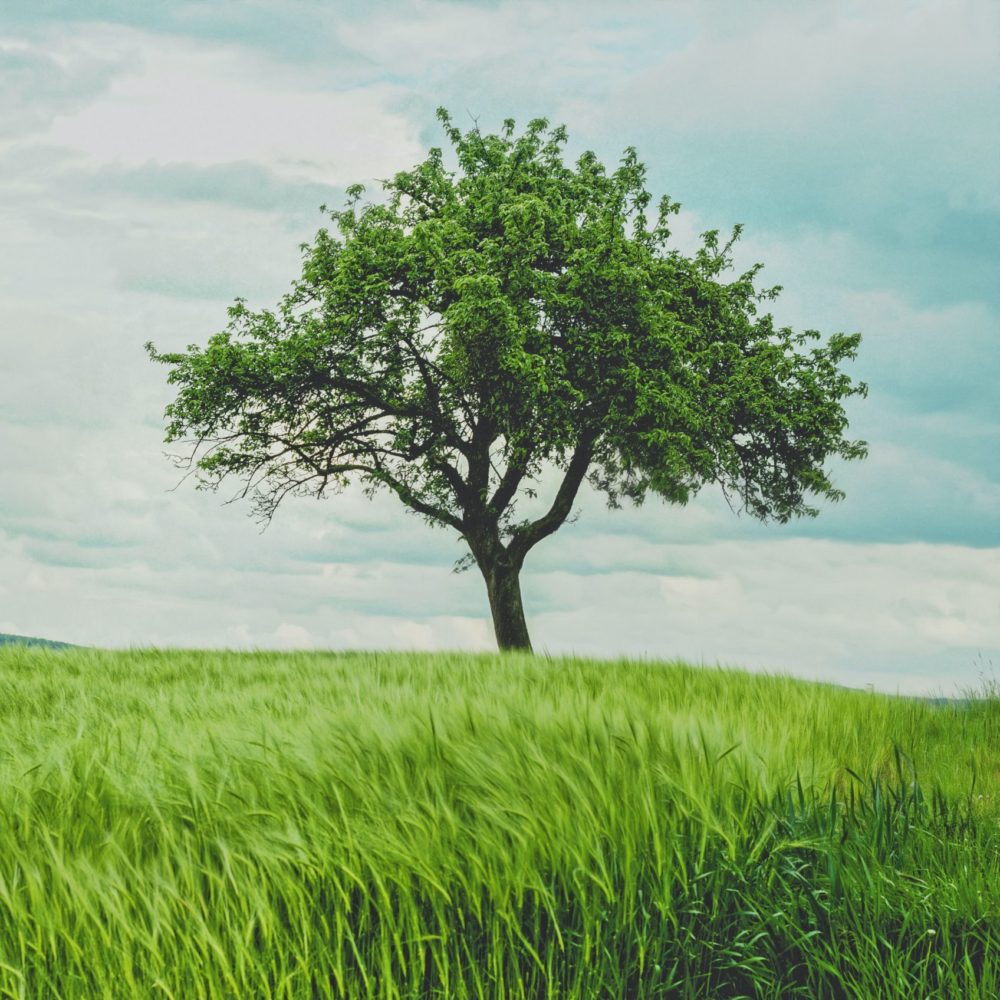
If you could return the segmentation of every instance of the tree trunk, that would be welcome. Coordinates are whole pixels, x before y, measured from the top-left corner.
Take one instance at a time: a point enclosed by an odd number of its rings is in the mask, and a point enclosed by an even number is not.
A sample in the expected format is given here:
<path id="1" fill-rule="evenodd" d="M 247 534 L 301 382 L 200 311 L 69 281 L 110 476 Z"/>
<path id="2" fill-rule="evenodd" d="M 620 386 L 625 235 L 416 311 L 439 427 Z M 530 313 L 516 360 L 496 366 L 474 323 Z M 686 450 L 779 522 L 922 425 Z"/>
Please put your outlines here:
<path id="1" fill-rule="evenodd" d="M 480 566 L 485 580 L 497 643 L 500 651 L 511 651 L 532 652 L 532 647 L 524 616 L 519 579 L 520 567 L 512 564 L 505 553 Z"/>

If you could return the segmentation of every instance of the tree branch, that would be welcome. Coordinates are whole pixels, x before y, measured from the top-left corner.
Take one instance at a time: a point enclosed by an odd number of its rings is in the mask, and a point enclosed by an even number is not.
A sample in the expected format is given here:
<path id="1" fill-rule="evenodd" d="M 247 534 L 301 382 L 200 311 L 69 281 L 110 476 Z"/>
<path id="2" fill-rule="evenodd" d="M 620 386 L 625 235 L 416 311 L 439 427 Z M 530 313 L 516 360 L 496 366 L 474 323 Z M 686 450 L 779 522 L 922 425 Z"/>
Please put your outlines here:
<path id="1" fill-rule="evenodd" d="M 513 499 L 526 473 L 526 468 L 515 466 L 509 466 L 500 481 L 497 488 L 488 504 L 489 508 L 498 517 L 502 514 Z"/>
<path id="2" fill-rule="evenodd" d="M 373 456 L 376 466 L 376 470 L 372 477 L 381 482 L 394 491 L 403 503 L 418 513 L 451 527 L 460 532 L 464 529 L 460 519 L 449 513 L 446 509 L 419 499 L 413 491 L 406 484 L 395 477 Z"/>
<path id="3" fill-rule="evenodd" d="M 441 434 L 450 446 L 454 448 L 465 457 L 469 458 L 469 444 L 449 426 L 441 404 L 440 387 L 431 374 L 431 368 L 443 384 L 450 381 L 432 360 L 424 356 L 406 333 L 400 332 L 400 338 L 408 350 L 418 370 L 432 408 L 428 416 L 432 424 Z M 461 398 L 467 422 L 471 422 L 471 410 L 463 394 Z"/>
<path id="4" fill-rule="evenodd" d="M 550 508 L 542 517 L 515 530 L 507 549 L 516 565 L 520 565 L 530 549 L 541 540 L 556 531 L 567 519 L 580 486 L 590 465 L 596 433 L 587 430 L 582 436 L 567 467 L 563 480 Z"/>

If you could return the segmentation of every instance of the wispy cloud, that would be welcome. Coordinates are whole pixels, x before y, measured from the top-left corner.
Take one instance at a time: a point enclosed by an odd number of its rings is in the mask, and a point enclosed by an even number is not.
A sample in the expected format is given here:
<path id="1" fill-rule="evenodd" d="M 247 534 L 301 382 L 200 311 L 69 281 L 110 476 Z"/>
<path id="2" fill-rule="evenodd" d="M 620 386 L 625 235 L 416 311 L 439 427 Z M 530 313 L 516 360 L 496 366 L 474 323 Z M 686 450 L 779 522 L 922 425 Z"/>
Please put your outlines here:
<path id="1" fill-rule="evenodd" d="M 386 82 L 349 87 L 330 86 L 321 72 L 295 72 L 235 46 L 211 47 L 175 37 L 160 38 L 141 32 L 107 27 L 93 30 L 93 45 L 116 52 L 122 66 L 105 92 L 74 113 L 58 117 L 45 136 L 50 143 L 81 151 L 94 162 L 133 166 L 182 162 L 204 166 L 252 161 L 282 175 L 333 185 L 353 184 L 361 171 L 392 172 L 401 157 L 412 160 L 419 152 L 414 125 L 390 108 L 402 95 Z"/>

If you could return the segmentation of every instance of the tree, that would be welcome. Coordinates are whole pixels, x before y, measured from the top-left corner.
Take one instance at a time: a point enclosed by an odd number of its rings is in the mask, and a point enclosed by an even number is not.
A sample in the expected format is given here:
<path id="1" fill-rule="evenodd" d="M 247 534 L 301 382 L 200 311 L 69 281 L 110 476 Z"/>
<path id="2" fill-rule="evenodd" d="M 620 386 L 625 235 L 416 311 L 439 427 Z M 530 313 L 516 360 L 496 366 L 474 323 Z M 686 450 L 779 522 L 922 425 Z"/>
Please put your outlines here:
<path id="1" fill-rule="evenodd" d="M 183 460 L 206 489 L 235 476 L 265 523 L 289 494 L 322 497 L 356 479 L 369 496 L 384 488 L 427 521 L 460 532 L 485 581 L 499 648 L 531 650 L 518 578 L 528 552 L 566 522 L 585 478 L 615 509 L 625 499 L 639 505 L 648 493 L 684 505 L 704 484 L 718 484 L 732 504 L 765 522 L 818 513 L 806 497 L 842 498 L 823 466 L 828 457 L 863 458 L 866 444 L 846 439 L 845 398 L 867 392 L 839 370 L 842 361 L 855 358 L 860 335 L 834 334 L 822 345 L 815 330 L 796 334 L 757 309 L 781 290 L 755 287 L 761 264 L 725 283 L 740 226 L 724 244 L 712 230 L 692 257 L 668 248 L 669 220 L 680 206 L 664 196 L 652 213 L 642 164 L 631 146 L 611 173 L 588 151 L 570 167 L 562 161 L 567 131 L 536 118 L 520 136 L 509 118 L 498 135 L 459 131 L 444 108 L 437 115 L 458 160 L 450 170 L 439 147 L 415 167 L 383 182 L 384 202 L 361 204 L 363 187 L 352 186 L 344 210 L 328 212 L 337 230 L 321 229 L 303 251 L 303 273 L 275 310 L 251 311 L 240 298 L 230 309 L 227 329 L 183 353 L 160 353 L 147 343 L 150 358 L 172 366 L 167 380 L 180 389 L 166 411 L 168 442 L 186 440 L 194 449 Z M 558 470 L 559 481 L 544 515 L 518 518 L 518 498 L 535 495 L 545 468 Z"/>

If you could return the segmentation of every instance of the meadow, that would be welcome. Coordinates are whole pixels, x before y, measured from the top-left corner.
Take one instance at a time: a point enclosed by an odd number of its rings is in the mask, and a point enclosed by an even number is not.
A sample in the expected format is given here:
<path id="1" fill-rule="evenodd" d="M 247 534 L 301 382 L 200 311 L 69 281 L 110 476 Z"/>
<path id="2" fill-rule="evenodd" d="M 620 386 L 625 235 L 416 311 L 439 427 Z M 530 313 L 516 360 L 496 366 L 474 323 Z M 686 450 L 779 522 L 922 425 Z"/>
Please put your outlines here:
<path id="1" fill-rule="evenodd" d="M 623 998 L 996 998 L 1000 990 L 1000 703 L 995 690 L 962 705 L 940 705 L 765 675 L 658 662 L 604 662 L 524 656 L 51 650 L 10 646 L 0 650 L 0 998 L 91 1000 L 102 998 L 401 998 Z"/>

